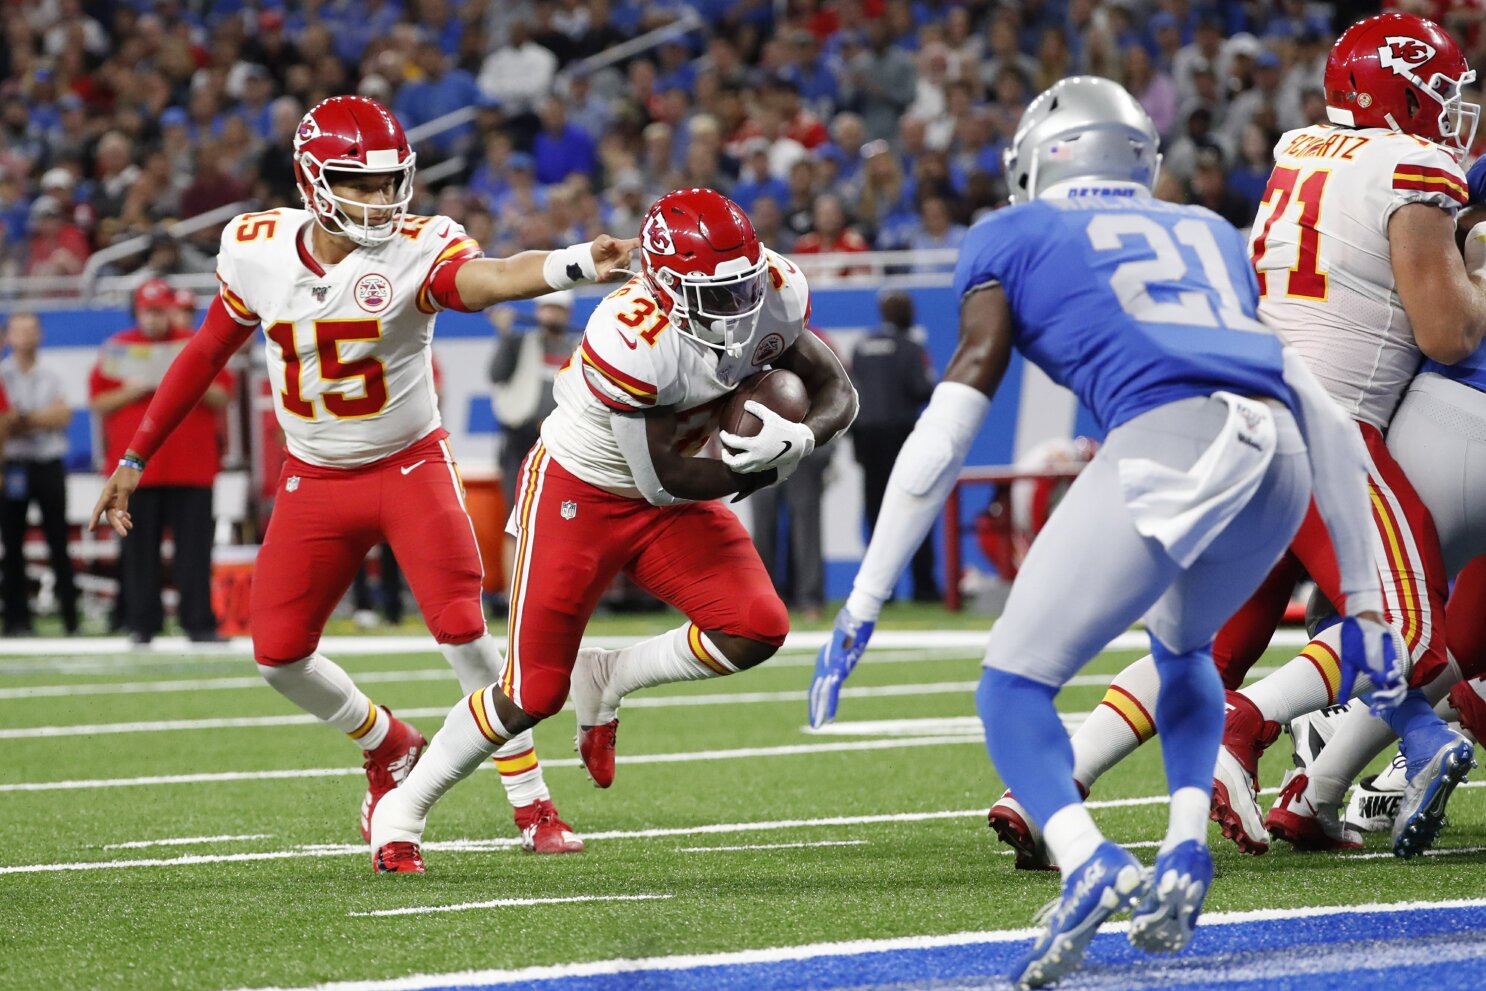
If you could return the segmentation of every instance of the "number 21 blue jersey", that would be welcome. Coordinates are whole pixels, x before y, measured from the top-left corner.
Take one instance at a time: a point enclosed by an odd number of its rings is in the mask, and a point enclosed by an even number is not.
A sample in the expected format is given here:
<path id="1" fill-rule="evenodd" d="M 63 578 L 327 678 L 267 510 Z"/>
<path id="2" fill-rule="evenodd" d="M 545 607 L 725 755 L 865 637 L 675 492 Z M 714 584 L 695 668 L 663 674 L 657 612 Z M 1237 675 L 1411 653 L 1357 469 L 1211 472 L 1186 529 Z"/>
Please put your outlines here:
<path id="1" fill-rule="evenodd" d="M 1231 225 L 1204 208 L 1169 204 L 1146 196 L 1099 195 L 1040 200 L 998 210 L 973 226 L 962 245 L 954 280 L 957 298 L 976 288 L 999 284 L 1005 291 L 1013 317 L 1015 346 L 1056 382 L 1073 390 L 1106 431 L 1166 403 L 1221 390 L 1274 397 L 1292 406 L 1294 400 L 1283 380 L 1282 342 L 1257 320 L 1258 289 L 1242 237 Z"/>

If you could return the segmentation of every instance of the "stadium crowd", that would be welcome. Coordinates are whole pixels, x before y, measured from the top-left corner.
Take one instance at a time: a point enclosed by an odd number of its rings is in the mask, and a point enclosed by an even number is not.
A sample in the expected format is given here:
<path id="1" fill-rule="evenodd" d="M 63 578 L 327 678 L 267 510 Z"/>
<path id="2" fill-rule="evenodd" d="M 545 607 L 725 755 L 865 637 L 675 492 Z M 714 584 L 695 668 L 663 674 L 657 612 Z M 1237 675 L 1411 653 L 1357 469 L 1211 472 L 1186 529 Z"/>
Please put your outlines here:
<path id="1" fill-rule="evenodd" d="M 1160 195 L 1206 204 L 1241 227 L 1255 214 L 1278 133 L 1324 117 L 1319 85 L 1335 22 L 1359 13 L 1347 4 L 1117 0 L 500 0 L 310 0 L 300 3 L 46 0 L 5 6 L 0 74 L 0 275 L 78 275 L 93 252 L 139 234 L 155 234 L 147 248 L 104 269 L 150 276 L 211 271 L 216 229 L 181 243 L 157 233 L 161 222 L 244 201 L 262 207 L 298 203 L 289 156 L 302 111 L 327 96 L 354 91 L 388 103 L 410 129 L 471 106 L 473 119 L 417 143 L 424 181 L 413 210 L 454 215 L 494 254 L 586 240 L 601 230 L 633 235 L 648 204 L 664 190 L 685 186 L 717 187 L 748 208 L 766 244 L 797 253 L 956 246 L 973 219 L 1005 200 L 1000 158 L 1029 97 L 1065 75 L 1084 72 L 1114 77 L 1137 95 L 1162 131 L 1166 155 Z M 1481 59 L 1478 5 L 1438 0 L 1399 5 L 1445 20 Z M 675 36 L 622 61 L 604 56 L 614 45 L 670 24 Z"/>

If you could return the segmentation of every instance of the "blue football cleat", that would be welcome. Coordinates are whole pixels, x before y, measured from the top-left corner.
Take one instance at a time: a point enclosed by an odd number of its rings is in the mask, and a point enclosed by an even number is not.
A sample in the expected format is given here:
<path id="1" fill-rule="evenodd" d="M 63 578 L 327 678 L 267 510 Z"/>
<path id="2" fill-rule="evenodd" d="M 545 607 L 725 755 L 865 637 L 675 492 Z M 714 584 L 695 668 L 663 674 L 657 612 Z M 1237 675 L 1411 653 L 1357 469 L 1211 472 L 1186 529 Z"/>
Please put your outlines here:
<path id="1" fill-rule="evenodd" d="M 1150 887 L 1144 898 L 1134 911 L 1129 932 L 1129 941 L 1138 948 L 1150 953 L 1175 953 L 1185 948 L 1192 939 L 1196 921 L 1213 878 L 1213 865 L 1210 851 L 1206 844 L 1193 840 L 1188 840 L 1158 854 L 1152 873 Z"/>
<path id="2" fill-rule="evenodd" d="M 866 648 L 876 622 L 860 620 L 853 616 L 843 607 L 838 613 L 830 640 L 818 653 L 814 674 L 808 696 L 810 726 L 816 729 L 835 718 L 841 686 L 859 661 Z"/>
<path id="3" fill-rule="evenodd" d="M 1475 766 L 1473 746 L 1465 737 L 1452 731 L 1431 732 L 1430 748 L 1424 752 L 1432 752 L 1430 759 L 1408 778 L 1392 833 L 1394 854 L 1407 859 L 1429 849 L 1444 826 L 1446 805 L 1454 789 L 1465 780 L 1470 769 Z M 1409 748 L 1419 747 L 1418 741 L 1409 740 Z"/>
<path id="4" fill-rule="evenodd" d="M 1136 904 L 1146 892 L 1148 880 L 1140 864 L 1131 854 L 1107 839 L 1096 850 L 1092 857 L 1076 870 L 1065 876 L 1062 894 L 1039 914 L 1036 922 L 1046 927 L 1009 976 L 1022 987 L 1033 988 L 1046 986 L 1077 969 L 1099 926 L 1111 916 Z"/>

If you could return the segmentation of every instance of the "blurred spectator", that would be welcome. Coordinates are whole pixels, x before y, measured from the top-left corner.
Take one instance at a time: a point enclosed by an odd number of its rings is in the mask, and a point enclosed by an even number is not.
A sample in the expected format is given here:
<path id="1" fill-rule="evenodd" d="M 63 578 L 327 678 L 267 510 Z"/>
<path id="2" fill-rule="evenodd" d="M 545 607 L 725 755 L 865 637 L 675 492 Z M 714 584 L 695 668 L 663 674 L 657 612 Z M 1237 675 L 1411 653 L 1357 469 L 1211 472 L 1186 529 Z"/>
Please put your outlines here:
<path id="1" fill-rule="evenodd" d="M 844 207 L 839 197 L 833 194 L 824 194 L 816 198 L 814 205 L 812 230 L 797 240 L 793 250 L 796 255 L 851 253 L 870 251 L 870 245 L 855 228 L 848 226 Z M 823 274 L 819 268 L 810 269 L 817 278 L 820 274 L 850 275 L 865 271 L 862 267 L 844 265 Z"/>
<path id="2" fill-rule="evenodd" d="M 502 306 L 488 312 L 497 332 L 496 347 L 487 373 L 493 386 L 493 406 L 501 431 L 500 451 L 497 459 L 506 506 L 515 506 L 515 484 L 522 463 L 540 435 L 541 423 L 556 407 L 552 386 L 557 372 L 572 356 L 581 338 L 582 329 L 571 325 L 574 296 L 568 289 L 536 298 L 534 328 L 518 333 L 515 329 L 518 317 L 514 309 Z M 508 539 L 503 557 L 503 571 L 509 582 L 513 545 Z"/>
<path id="3" fill-rule="evenodd" d="M 134 150 L 131 140 L 119 130 L 106 132 L 99 140 L 95 154 L 95 171 L 93 205 L 99 216 L 115 216 L 119 214 L 130 188 L 139 176 L 141 169 L 133 162 Z"/>
<path id="4" fill-rule="evenodd" d="M 194 216 L 245 199 L 248 192 L 246 184 L 223 170 L 223 147 L 215 140 L 205 140 L 198 145 L 195 160 L 195 179 L 181 194 L 181 211 L 184 216 Z"/>
<path id="5" fill-rule="evenodd" d="M 1255 215 L 1245 199 L 1228 188 L 1223 156 L 1217 149 L 1205 149 L 1198 155 L 1196 168 L 1190 180 L 1190 201 L 1211 210 L 1236 227 L 1243 229 L 1249 227 Z"/>
<path id="6" fill-rule="evenodd" d="M 1221 136 L 1212 131 L 1213 110 L 1200 103 L 1189 111 L 1185 121 L 1184 132 L 1169 145 L 1163 159 L 1161 171 L 1182 180 L 1189 179 L 1196 167 L 1199 154 L 1206 149 L 1225 150 L 1225 143 Z"/>
<path id="7" fill-rule="evenodd" d="M 891 250 L 905 247 L 915 221 L 906 180 L 898 160 L 884 141 L 876 141 L 863 148 L 865 163 L 860 191 L 856 204 L 856 214 L 864 225 L 873 232 L 876 249 Z"/>
<path id="8" fill-rule="evenodd" d="M 1278 114 L 1277 100 L 1280 94 L 1279 86 L 1281 80 L 1280 59 L 1274 52 L 1264 51 L 1254 60 L 1253 87 L 1235 97 L 1228 107 L 1221 130 L 1229 146 L 1236 146 L 1245 128 L 1264 108 Z M 1286 130 L 1301 124 L 1295 116 L 1287 120 L 1278 120 L 1279 129 Z M 1296 106 L 1290 112 L 1298 115 L 1300 107 Z"/>
<path id="9" fill-rule="evenodd" d="M 916 251 L 958 249 L 965 237 L 966 227 L 954 221 L 948 201 L 941 196 L 927 195 L 920 198 L 918 229 L 910 236 L 907 247 Z M 942 263 L 914 262 L 913 271 L 944 271 L 951 267 Z"/>
<path id="10" fill-rule="evenodd" d="M 232 376 L 224 370 L 206 392 L 201 404 L 193 410 L 153 457 L 129 506 L 134 528 L 121 543 L 120 564 L 121 618 L 133 644 L 147 644 L 163 627 L 161 543 L 167 526 L 172 535 L 175 552 L 173 563 L 174 582 L 179 593 L 178 619 L 192 641 L 213 642 L 219 640 L 211 604 L 211 561 L 213 537 L 213 483 L 221 461 L 216 412 L 229 402 Z M 175 291 L 161 279 L 141 284 L 133 299 L 137 326 L 113 335 L 104 343 L 90 378 L 91 409 L 102 419 L 104 475 L 111 474 L 139 425 L 166 370 L 193 332 L 175 323 L 179 318 Z"/>
<path id="11" fill-rule="evenodd" d="M 1143 47 L 1136 45 L 1127 48 L 1124 53 L 1125 67 L 1123 85 L 1136 98 L 1151 117 L 1159 134 L 1165 139 L 1170 136 L 1176 122 L 1177 98 L 1176 88 L 1169 75 L 1154 66 L 1149 56 Z"/>
<path id="12" fill-rule="evenodd" d="M 512 113 L 533 108 L 541 97 L 549 92 L 558 66 L 557 56 L 530 39 L 530 26 L 524 21 L 518 20 L 512 23 L 507 43 L 490 54 L 483 62 L 478 77 L 478 85 L 482 92 L 498 100 Z"/>
<path id="13" fill-rule="evenodd" d="M 853 451 L 863 473 L 863 497 L 869 535 L 877 525 L 890 474 L 898 454 L 916 424 L 920 411 L 934 390 L 933 370 L 927 350 L 910 335 L 914 324 L 913 302 L 905 292 L 897 291 L 882 294 L 878 300 L 882 322 L 877 331 L 861 340 L 851 355 L 850 374 L 859 396 L 861 411 L 850 429 Z M 941 597 L 935 573 L 932 535 L 924 540 L 912 558 L 913 597 L 917 601 L 936 601 Z"/>
<path id="14" fill-rule="evenodd" d="M 27 276 L 73 276 L 81 273 L 91 252 L 87 236 L 81 229 L 64 218 L 61 206 L 53 196 L 42 195 L 31 204 L 29 219 L 30 235 L 27 244 L 27 258 L 24 271 Z"/>
<path id="15" fill-rule="evenodd" d="M 849 57 L 843 54 L 843 93 L 861 115 L 871 138 L 891 138 L 896 132 L 899 119 L 912 101 L 916 86 L 916 72 L 911 56 L 896 45 L 885 19 L 877 18 L 868 23 L 868 47 L 856 52 Z"/>
<path id="16" fill-rule="evenodd" d="M 595 92 L 592 85 L 592 78 L 587 72 L 575 72 L 568 79 L 568 90 L 564 101 L 568 118 L 573 125 L 582 129 L 594 143 L 599 141 L 610 126 L 614 117 L 610 99 Z"/>
<path id="17" fill-rule="evenodd" d="M 755 199 L 760 196 L 768 196 L 779 202 L 789 198 L 789 187 L 769 172 L 768 142 L 760 137 L 745 143 L 747 152 L 743 160 L 738 182 L 733 189 L 731 197 L 746 212 L 750 210 Z"/>
<path id="18" fill-rule="evenodd" d="M 1251 123 L 1244 131 L 1240 141 L 1238 159 L 1228 172 L 1228 185 L 1234 194 L 1242 198 L 1247 205 L 1248 223 L 1252 220 L 1264 195 L 1272 169 L 1272 154 L 1273 138 L 1257 125 Z"/>
<path id="19" fill-rule="evenodd" d="M 784 253 L 793 252 L 795 237 L 783 224 L 783 215 L 779 201 L 772 196 L 762 195 L 754 199 L 750 212 L 750 217 L 760 241 L 774 250 Z"/>
<path id="20" fill-rule="evenodd" d="M 65 632 L 75 634 L 79 626 L 78 597 L 68 547 L 65 457 L 68 451 L 67 428 L 73 415 L 63 395 L 61 379 L 56 372 L 37 363 L 42 337 L 40 322 L 32 312 L 13 312 L 6 324 L 6 337 L 11 354 L 0 366 L 0 377 L 11 407 L 11 421 L 4 447 L 3 494 L 0 498 L 0 544 L 6 549 L 3 564 L 4 636 L 31 635 L 32 623 L 24 547 L 29 507 L 36 504 L 54 578 L 54 589 Z"/>
<path id="21" fill-rule="evenodd" d="M 473 77 L 461 68 L 451 67 L 449 56 L 436 40 L 427 40 L 419 44 L 415 58 L 416 77 L 402 85 L 396 98 L 395 111 L 404 127 L 410 129 L 437 119 L 474 104 L 480 92 Z M 458 142 L 465 140 L 472 132 L 471 124 L 462 124 L 444 131 L 430 139 L 430 144 L 444 154 L 450 153 Z"/>
<path id="22" fill-rule="evenodd" d="M 541 130 L 536 134 L 533 149 L 537 182 L 547 185 L 558 183 L 574 173 L 592 177 L 597 165 L 594 141 L 590 135 L 581 128 L 568 122 L 564 102 L 555 96 L 543 100 L 540 107 Z"/>

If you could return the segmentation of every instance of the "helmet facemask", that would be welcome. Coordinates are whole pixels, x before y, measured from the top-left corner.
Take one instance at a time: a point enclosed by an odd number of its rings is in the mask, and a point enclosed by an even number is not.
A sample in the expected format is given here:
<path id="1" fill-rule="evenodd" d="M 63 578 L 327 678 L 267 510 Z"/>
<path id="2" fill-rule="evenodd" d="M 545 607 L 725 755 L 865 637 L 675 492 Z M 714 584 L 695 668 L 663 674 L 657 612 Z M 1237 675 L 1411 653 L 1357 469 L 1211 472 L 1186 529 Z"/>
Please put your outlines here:
<path id="1" fill-rule="evenodd" d="M 709 348 L 722 351 L 732 358 L 741 354 L 743 344 L 752 335 L 765 301 L 768 282 L 768 271 L 764 254 L 761 250 L 757 262 L 744 257 L 722 261 L 712 276 L 693 273 L 678 273 L 667 266 L 652 274 L 651 281 L 669 298 L 671 322 L 677 331 Z"/>
<path id="2" fill-rule="evenodd" d="M 1456 154 L 1457 158 L 1462 156 L 1471 148 L 1480 117 L 1480 105 L 1463 101 L 1463 88 L 1475 80 L 1475 70 L 1467 70 L 1457 80 L 1437 72 L 1431 78 L 1427 86 L 1421 87 L 1429 96 L 1439 102 L 1441 107 L 1437 122 L 1442 143 Z"/>
<path id="3" fill-rule="evenodd" d="M 358 245 L 370 247 L 387 242 L 399 231 L 414 193 L 413 181 L 416 155 L 410 152 L 404 162 L 398 163 L 396 151 L 372 151 L 367 154 L 368 163 L 334 158 L 322 164 L 307 153 L 301 153 L 302 166 L 311 179 L 311 192 L 304 196 L 307 207 L 327 232 L 348 238 Z M 337 195 L 332 191 L 330 177 L 332 173 L 380 175 L 400 175 L 391 200 L 386 203 L 370 203 Z M 390 210 L 389 220 L 379 224 L 371 224 L 372 214 Z M 384 164 L 375 159 L 383 156 L 389 160 Z"/>

